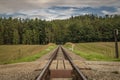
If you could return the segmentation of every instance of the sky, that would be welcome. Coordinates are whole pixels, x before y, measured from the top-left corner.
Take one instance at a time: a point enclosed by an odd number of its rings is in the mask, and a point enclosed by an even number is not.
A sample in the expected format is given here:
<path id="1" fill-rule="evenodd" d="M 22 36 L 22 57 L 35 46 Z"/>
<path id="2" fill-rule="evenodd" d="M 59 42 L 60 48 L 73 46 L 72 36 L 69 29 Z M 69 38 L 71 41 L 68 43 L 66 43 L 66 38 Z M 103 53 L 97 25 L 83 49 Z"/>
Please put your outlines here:
<path id="1" fill-rule="evenodd" d="M 8 17 L 21 18 L 19 17 L 24 18 L 39 18 L 45 20 L 63 19 L 66 19 L 72 16 L 75 16 L 89 14 L 93 14 L 101 16 L 107 15 L 105 14 L 112 15 L 116 14 L 120 15 L 120 0 L 0 0 L 0 17 Z"/>

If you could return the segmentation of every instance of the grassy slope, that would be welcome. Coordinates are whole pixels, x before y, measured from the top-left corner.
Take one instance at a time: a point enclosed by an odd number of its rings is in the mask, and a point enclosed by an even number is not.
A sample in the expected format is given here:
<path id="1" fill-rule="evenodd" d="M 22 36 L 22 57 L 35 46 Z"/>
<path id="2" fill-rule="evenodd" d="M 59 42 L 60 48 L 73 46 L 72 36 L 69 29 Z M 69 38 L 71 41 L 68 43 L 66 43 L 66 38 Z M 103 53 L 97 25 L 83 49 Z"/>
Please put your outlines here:
<path id="1" fill-rule="evenodd" d="M 120 58 L 118 59 L 113 58 L 115 57 L 115 53 L 114 44 L 113 42 L 96 42 L 94 43 L 82 43 L 74 44 L 75 46 L 74 47 L 74 51 L 72 52 L 76 53 L 76 54 L 81 56 L 82 57 L 83 57 L 88 60 L 95 60 L 110 61 L 120 61 Z M 71 45 L 73 44 L 69 43 L 68 43 L 64 46 L 67 47 L 69 49 L 71 49 Z M 119 47 L 120 50 L 120 45 Z M 120 44 L 120 42 L 118 43 Z"/>
<path id="2" fill-rule="evenodd" d="M 43 55 L 47 53 L 51 50 L 55 48 L 57 46 L 53 44 L 48 44 L 50 45 L 1 45 L 0 48 L 0 64 L 6 64 L 11 63 L 24 62 L 33 61 L 39 58 Z"/>

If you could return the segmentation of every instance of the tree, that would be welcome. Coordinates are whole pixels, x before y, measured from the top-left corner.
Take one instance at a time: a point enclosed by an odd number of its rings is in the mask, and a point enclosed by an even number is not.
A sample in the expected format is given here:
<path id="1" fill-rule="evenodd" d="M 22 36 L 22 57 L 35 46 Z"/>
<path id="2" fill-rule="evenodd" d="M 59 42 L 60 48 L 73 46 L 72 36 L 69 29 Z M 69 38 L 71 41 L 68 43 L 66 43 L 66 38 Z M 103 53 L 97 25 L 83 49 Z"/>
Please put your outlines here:
<path id="1" fill-rule="evenodd" d="M 13 44 L 19 44 L 20 43 L 20 39 L 19 35 L 18 30 L 14 30 L 13 35 Z"/>

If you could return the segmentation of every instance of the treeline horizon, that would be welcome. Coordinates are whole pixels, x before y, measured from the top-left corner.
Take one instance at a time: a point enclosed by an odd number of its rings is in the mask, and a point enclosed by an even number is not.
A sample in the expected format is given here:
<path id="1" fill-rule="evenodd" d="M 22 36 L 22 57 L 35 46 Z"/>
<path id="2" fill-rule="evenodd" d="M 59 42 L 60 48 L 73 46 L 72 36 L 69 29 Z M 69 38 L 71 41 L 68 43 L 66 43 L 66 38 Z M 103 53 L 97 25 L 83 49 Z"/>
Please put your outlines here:
<path id="1" fill-rule="evenodd" d="M 109 42 L 114 41 L 114 29 L 116 29 L 120 30 L 120 15 L 109 15 L 103 16 L 105 17 L 89 14 L 91 15 L 83 15 L 72 17 L 68 19 L 61 20 L 57 20 L 47 21 L 36 18 L 37 19 L 31 19 L 11 18 L 13 17 L 5 18 L 0 18 L 0 45 L 11 44 L 45 44 L 52 43 L 63 44 L 67 42 L 79 43 L 80 42 L 101 42 L 99 41 L 105 42 Z M 120 36 L 118 34 L 118 41 L 120 40 Z"/>

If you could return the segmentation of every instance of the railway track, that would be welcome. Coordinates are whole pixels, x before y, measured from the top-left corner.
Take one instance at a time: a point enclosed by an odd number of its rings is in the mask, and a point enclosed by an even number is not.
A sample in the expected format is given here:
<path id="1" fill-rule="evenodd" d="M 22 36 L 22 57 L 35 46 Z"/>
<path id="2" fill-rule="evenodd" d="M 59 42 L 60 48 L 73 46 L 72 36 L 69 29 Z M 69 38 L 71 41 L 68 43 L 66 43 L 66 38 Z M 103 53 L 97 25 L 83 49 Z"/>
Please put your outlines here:
<path id="1" fill-rule="evenodd" d="M 79 69 L 73 62 L 71 58 L 68 54 L 64 49 L 64 48 L 60 46 L 59 45 L 57 49 L 56 47 L 56 49 L 53 53 L 45 67 L 44 67 L 40 73 L 35 80 L 87 80 L 87 79 L 82 73 Z"/>

